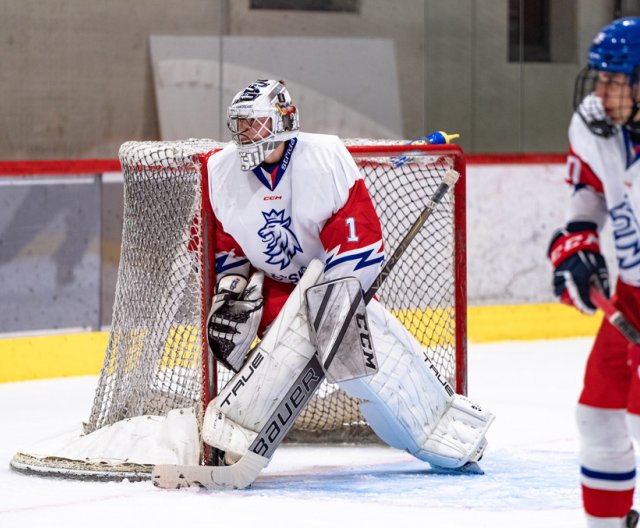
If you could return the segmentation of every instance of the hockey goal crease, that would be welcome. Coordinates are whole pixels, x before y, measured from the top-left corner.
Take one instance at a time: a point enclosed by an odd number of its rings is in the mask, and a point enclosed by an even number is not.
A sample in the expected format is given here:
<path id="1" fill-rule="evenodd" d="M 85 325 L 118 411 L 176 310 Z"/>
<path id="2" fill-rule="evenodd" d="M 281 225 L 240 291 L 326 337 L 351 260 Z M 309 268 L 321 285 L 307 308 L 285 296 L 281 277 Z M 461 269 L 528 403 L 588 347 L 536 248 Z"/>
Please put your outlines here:
<path id="1" fill-rule="evenodd" d="M 199 430 L 207 403 L 232 376 L 207 353 L 206 320 L 215 281 L 212 230 L 204 154 L 224 146 L 208 139 L 168 142 L 127 142 L 119 151 L 124 180 L 123 236 L 111 331 L 90 415 L 86 421 L 70 431 L 39 442 L 16 453 L 9 465 L 15 470 L 31 474 L 94 480 L 148 480 L 154 464 L 192 465 L 208 463 L 213 453 L 199 441 Z M 458 393 L 466 394 L 466 252 L 464 157 L 459 147 L 452 145 L 411 145 L 398 141 L 372 140 L 344 140 L 365 179 L 382 224 L 387 255 L 391 255 L 410 230 L 414 220 L 424 211 L 448 170 L 454 168 L 461 176 L 454 193 L 447 194 L 382 283 L 378 292 L 381 301 L 425 347 L 433 363 Z M 333 442 L 369 442 L 376 439 L 358 410 L 358 402 L 324 380 L 296 421 L 286 440 Z"/>

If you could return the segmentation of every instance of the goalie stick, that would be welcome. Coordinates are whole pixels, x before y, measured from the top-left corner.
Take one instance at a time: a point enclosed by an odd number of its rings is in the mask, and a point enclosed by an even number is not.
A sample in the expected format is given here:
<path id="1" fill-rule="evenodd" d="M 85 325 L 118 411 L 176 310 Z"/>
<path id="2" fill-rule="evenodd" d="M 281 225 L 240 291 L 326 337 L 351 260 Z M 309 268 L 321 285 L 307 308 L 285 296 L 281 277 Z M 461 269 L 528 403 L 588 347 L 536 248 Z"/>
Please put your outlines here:
<path id="1" fill-rule="evenodd" d="M 249 447 L 247 452 L 234 464 L 227 466 L 200 466 L 156 465 L 152 473 L 152 482 L 157 487 L 168 489 L 177 489 L 195 486 L 210 489 L 242 489 L 251 485 L 268 463 L 273 454 L 293 425 L 295 421 L 325 377 L 329 361 L 323 366 L 316 352 L 305 366 L 280 403 Z M 368 304 L 395 266 L 411 242 L 442 199 L 458 180 L 459 174 L 451 168 L 443 176 L 441 182 L 423 210 L 376 278 L 371 286 L 364 295 L 364 302 Z M 342 325 L 349 325 L 348 318 Z"/>
<path id="2" fill-rule="evenodd" d="M 593 303 L 604 312 L 606 318 L 627 340 L 636 345 L 640 345 L 640 331 L 631 324 L 631 323 L 622 313 L 599 289 L 592 287 L 590 290 L 590 297 Z"/>

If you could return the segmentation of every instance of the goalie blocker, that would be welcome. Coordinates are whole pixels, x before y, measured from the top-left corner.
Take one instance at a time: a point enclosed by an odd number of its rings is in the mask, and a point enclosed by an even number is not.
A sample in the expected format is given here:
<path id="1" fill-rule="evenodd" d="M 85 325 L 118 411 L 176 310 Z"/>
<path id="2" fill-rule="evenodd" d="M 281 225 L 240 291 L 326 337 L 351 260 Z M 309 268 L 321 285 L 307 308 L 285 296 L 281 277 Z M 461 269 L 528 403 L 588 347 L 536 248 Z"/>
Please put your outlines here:
<path id="1" fill-rule="evenodd" d="M 390 446 L 404 450 L 435 467 L 458 468 L 480 459 L 486 445 L 485 434 L 494 417 L 491 412 L 455 393 L 451 386 L 442 378 L 418 342 L 399 322 L 376 301 L 371 301 L 366 308 L 378 371 L 372 375 L 363 375 L 362 369 L 346 377 L 342 368 L 337 379 L 341 388 L 351 395 L 363 400 L 360 409 L 373 431 Z M 319 383 L 317 371 L 309 368 L 317 361 L 316 346 L 312 339 L 317 333 L 317 328 L 312 329 L 305 309 L 304 294 L 311 287 L 322 282 L 323 263 L 313 261 L 260 344 L 253 350 L 243 367 L 208 406 L 203 425 L 202 436 L 206 443 L 227 453 L 227 462 L 251 460 L 258 455 L 257 443 L 273 441 L 258 465 L 264 466 L 308 399 L 303 388 L 312 393 Z M 200 468 L 207 474 L 211 471 L 210 482 L 204 482 L 201 473 L 190 479 L 185 467 L 158 466 L 154 471 L 154 484 L 161 487 L 181 487 L 191 485 L 218 487 L 241 487 L 252 483 L 215 477 L 215 468 Z M 325 349 L 319 359 L 325 370 L 331 365 Z M 313 379 L 297 385 L 307 374 Z"/>

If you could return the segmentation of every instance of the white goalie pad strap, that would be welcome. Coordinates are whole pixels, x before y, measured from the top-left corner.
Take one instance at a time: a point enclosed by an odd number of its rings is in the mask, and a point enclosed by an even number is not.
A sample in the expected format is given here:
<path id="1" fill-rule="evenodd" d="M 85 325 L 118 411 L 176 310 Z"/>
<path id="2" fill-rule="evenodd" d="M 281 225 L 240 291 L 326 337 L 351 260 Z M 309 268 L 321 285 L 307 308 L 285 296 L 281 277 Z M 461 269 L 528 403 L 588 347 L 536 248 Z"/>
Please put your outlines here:
<path id="1" fill-rule="evenodd" d="M 203 428 L 203 441 L 210 445 L 217 447 L 225 451 L 227 457 L 238 457 L 244 455 L 251 444 L 257 435 L 257 432 L 248 429 L 236 423 L 214 407 L 210 405 L 207 409 L 205 416 Z"/>
<path id="2" fill-rule="evenodd" d="M 229 382 L 209 405 L 206 411 L 203 426 L 203 440 L 208 444 L 223 450 L 229 450 L 240 455 L 244 453 L 255 435 L 264 425 L 283 398 L 290 386 L 315 352 L 310 335 L 304 300 L 304 291 L 322 279 L 324 265 L 315 259 L 310 264 L 302 278 L 289 297 L 281 311 L 260 343 L 251 353 L 244 366 Z M 231 428 L 239 428 L 239 431 L 227 431 Z M 224 415 L 224 420 L 220 420 L 219 414 Z"/>
<path id="3" fill-rule="evenodd" d="M 400 322 L 375 301 L 370 301 L 367 310 L 377 356 L 379 370 L 374 376 L 352 380 L 340 383 L 340 387 L 352 396 L 366 400 L 359 406 L 362 413 L 373 430 L 383 441 L 396 448 L 405 450 L 419 458 L 443 467 L 459 467 L 475 457 L 483 441 L 484 433 L 493 419 L 491 413 L 480 409 L 477 417 L 473 405 L 454 397 L 454 391 L 433 365 L 419 343 Z"/>

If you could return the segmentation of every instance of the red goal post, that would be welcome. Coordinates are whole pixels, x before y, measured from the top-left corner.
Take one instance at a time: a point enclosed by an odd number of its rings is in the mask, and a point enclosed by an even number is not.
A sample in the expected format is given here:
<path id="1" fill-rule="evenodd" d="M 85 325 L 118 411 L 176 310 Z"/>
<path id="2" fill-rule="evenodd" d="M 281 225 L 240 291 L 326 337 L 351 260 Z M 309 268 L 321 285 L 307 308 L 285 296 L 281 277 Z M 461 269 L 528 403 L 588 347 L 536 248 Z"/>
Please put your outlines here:
<path id="1" fill-rule="evenodd" d="M 451 242 L 453 255 L 452 272 L 454 284 L 453 292 L 455 307 L 455 376 L 451 381 L 457 393 L 467 395 L 468 390 L 467 367 L 467 259 L 466 196 L 466 167 L 465 156 L 461 148 L 457 145 L 408 144 L 396 142 L 379 142 L 375 140 L 370 144 L 366 144 L 366 140 L 357 140 L 357 144 L 346 146 L 356 160 L 360 157 L 367 159 L 372 156 L 388 157 L 392 160 L 404 157 L 417 164 L 421 158 L 445 160 L 461 175 L 453 191 L 454 198 L 449 204 L 450 208 L 446 214 L 451 214 L 453 227 Z M 442 176 L 442 169 L 435 161 L 429 170 L 436 181 Z M 388 248 L 386 253 L 393 251 L 394 247 Z M 418 203 L 422 203 L 421 197 Z"/>

